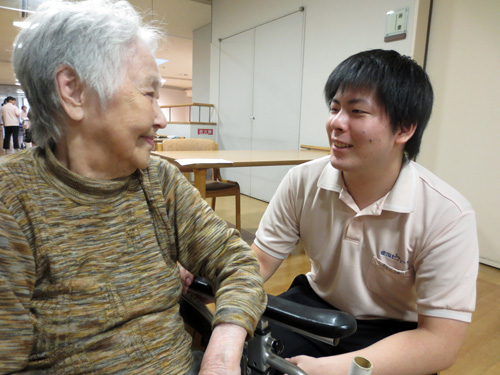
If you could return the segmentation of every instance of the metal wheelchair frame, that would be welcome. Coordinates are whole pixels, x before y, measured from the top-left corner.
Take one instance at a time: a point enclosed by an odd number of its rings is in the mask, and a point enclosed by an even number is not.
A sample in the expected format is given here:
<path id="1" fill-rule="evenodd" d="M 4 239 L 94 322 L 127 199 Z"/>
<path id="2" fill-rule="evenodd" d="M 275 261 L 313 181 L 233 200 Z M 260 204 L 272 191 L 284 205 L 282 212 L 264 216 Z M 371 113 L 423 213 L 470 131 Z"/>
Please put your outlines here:
<path id="1" fill-rule="evenodd" d="M 306 306 L 274 296 L 268 294 L 268 304 L 254 332 L 254 337 L 245 344 L 241 363 L 242 375 L 268 375 L 271 367 L 289 375 L 307 375 L 304 371 L 279 356 L 286 344 L 274 339 L 269 325 L 269 321 L 283 326 L 295 332 L 332 345 L 337 345 L 339 340 L 352 334 L 356 331 L 356 320 L 351 314 L 333 310 L 314 308 Z M 204 297 L 213 298 L 213 293 L 210 284 L 204 279 L 196 278 L 190 288 L 190 292 L 182 297 L 180 308 L 180 312 L 185 322 L 201 335 L 201 346 L 205 348 L 211 335 L 213 314 L 198 297 Z"/>

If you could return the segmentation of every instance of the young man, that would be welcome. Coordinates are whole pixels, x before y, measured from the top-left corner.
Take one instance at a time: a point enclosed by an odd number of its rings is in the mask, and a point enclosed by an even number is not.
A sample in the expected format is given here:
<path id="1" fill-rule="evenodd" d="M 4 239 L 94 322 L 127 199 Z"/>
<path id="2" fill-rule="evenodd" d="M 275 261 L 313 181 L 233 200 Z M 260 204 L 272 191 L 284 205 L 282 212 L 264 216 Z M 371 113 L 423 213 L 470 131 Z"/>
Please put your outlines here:
<path id="1" fill-rule="evenodd" d="M 273 336 L 285 342 L 284 355 L 310 375 L 347 374 L 353 357 L 360 355 L 372 360 L 376 374 L 388 375 L 431 374 L 451 366 L 456 359 L 475 305 L 475 286 L 478 264 L 478 251 L 475 216 L 469 202 L 452 188 L 414 161 L 418 153 L 423 132 L 431 113 L 433 98 L 432 88 L 426 73 L 414 61 L 393 51 L 371 50 L 349 57 L 332 72 L 325 86 L 325 97 L 331 111 L 326 124 L 331 155 L 293 168 L 283 180 L 261 221 L 253 247 L 259 259 L 264 280 L 271 276 L 300 240 L 311 261 L 311 272 L 296 278 L 284 297 L 301 303 L 350 312 L 358 321 L 358 331 L 335 347 L 306 339 L 277 326 L 273 326 Z"/>

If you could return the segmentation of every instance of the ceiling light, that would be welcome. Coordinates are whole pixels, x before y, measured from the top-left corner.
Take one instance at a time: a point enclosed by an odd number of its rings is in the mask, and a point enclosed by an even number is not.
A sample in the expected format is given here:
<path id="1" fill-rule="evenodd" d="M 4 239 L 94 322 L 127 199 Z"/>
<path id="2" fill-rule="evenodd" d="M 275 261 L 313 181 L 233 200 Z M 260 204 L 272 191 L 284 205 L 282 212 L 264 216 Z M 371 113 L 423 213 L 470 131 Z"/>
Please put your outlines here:
<path id="1" fill-rule="evenodd" d="M 167 62 L 169 62 L 169 60 L 163 59 L 155 58 L 156 63 L 158 66 L 163 64 Z"/>
<path id="2" fill-rule="evenodd" d="M 24 21 L 13 21 L 13 25 L 20 28 L 28 28 L 31 24 L 30 22 Z"/>

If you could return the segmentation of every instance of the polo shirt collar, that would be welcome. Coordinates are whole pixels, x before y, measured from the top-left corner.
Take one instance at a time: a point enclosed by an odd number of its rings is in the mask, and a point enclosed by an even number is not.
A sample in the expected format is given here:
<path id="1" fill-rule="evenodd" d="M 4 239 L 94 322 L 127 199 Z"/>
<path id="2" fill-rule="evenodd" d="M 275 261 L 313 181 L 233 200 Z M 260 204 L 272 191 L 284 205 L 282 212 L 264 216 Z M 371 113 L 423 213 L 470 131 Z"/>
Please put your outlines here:
<path id="1" fill-rule="evenodd" d="M 417 178 L 417 173 L 413 164 L 413 162 L 404 162 L 397 180 L 385 201 L 383 209 L 385 210 L 403 213 L 409 213 L 414 211 L 415 207 L 415 201 Z"/>
<path id="2" fill-rule="evenodd" d="M 412 162 L 404 162 L 396 183 L 390 192 L 384 197 L 373 204 L 376 205 L 382 204 L 381 210 L 384 210 L 403 213 L 408 213 L 414 211 L 415 207 L 415 201 L 417 174 Z M 318 188 L 337 192 L 341 195 L 349 194 L 344 189 L 344 184 L 341 172 L 335 168 L 328 162 L 321 173 L 317 184 Z M 379 211 L 380 207 L 377 207 L 376 211 Z"/>

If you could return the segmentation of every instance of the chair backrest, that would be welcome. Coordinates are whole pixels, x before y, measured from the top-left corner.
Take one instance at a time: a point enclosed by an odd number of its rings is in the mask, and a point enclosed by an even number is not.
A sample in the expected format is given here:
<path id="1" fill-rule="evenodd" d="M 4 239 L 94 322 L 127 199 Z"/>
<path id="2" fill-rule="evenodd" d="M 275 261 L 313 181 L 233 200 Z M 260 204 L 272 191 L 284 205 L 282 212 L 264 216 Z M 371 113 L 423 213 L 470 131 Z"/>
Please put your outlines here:
<path id="1" fill-rule="evenodd" d="M 163 140 L 162 145 L 162 149 L 165 151 L 205 151 L 218 150 L 218 146 L 216 142 L 212 140 L 208 139 L 185 138 L 187 139 L 169 139 Z"/>
<path id="2" fill-rule="evenodd" d="M 185 139 L 169 139 L 163 140 L 162 145 L 162 151 L 209 151 L 218 150 L 218 145 L 214 140 L 206 139 L 187 138 Z M 213 168 L 208 170 L 207 171 L 207 179 L 212 180 L 221 180 L 220 171 L 218 168 Z M 189 175 L 185 173 L 187 179 L 189 179 Z"/>

